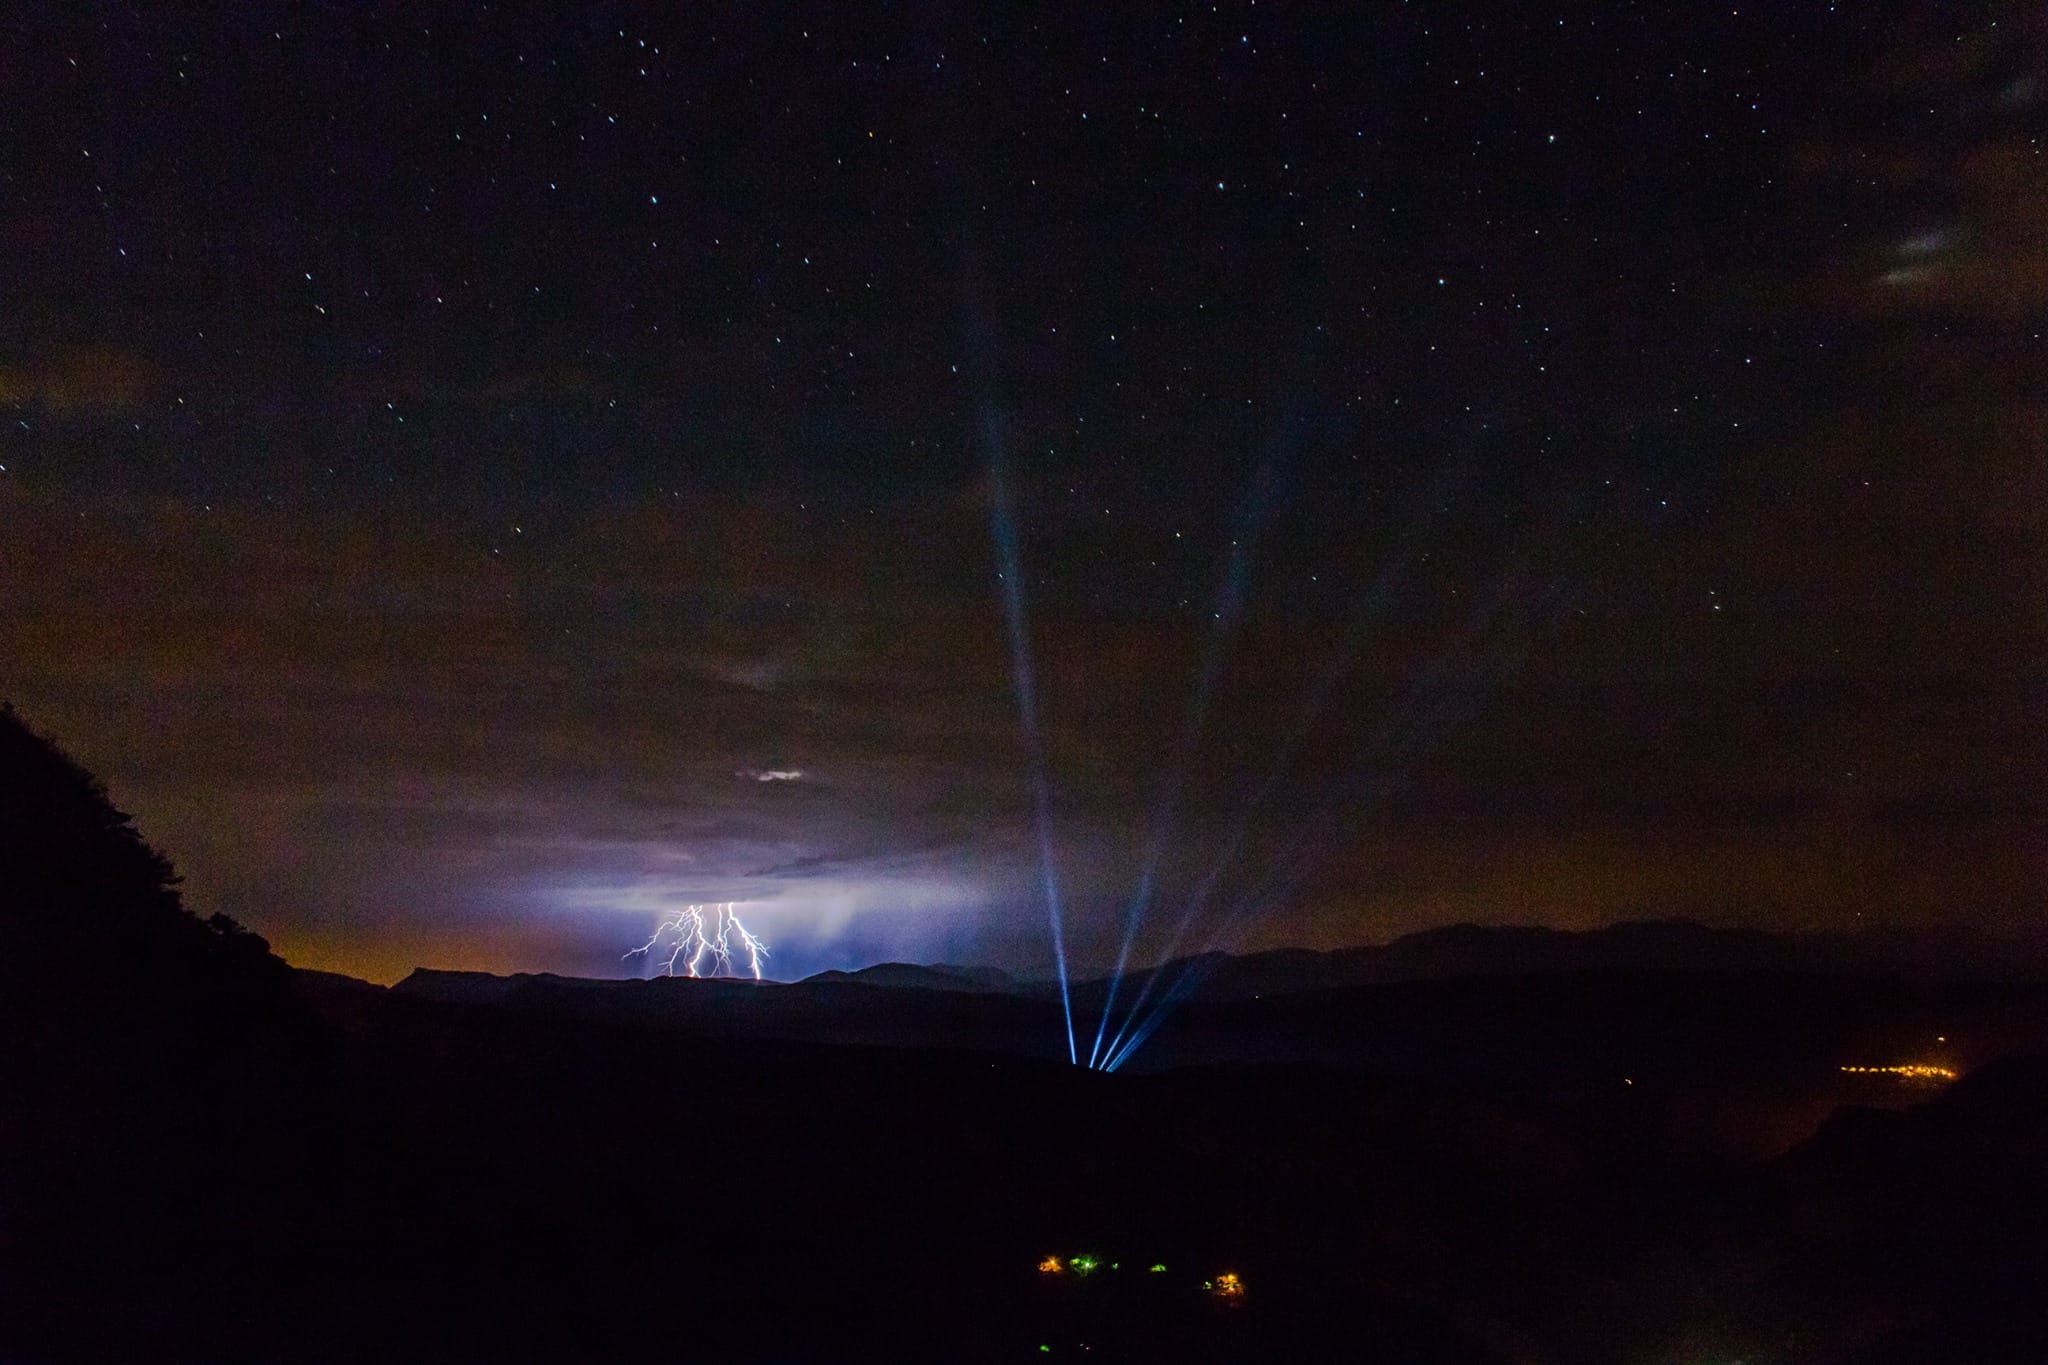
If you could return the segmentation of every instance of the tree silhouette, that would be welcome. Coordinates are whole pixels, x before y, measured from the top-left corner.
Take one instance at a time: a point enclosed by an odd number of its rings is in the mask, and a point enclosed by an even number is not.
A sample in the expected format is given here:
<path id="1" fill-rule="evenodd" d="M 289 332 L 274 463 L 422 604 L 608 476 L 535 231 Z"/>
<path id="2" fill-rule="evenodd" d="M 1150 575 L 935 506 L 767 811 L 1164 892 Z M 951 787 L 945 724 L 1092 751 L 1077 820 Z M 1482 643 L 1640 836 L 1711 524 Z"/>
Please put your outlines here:
<path id="1" fill-rule="evenodd" d="M 175 867 L 110 800 L 104 784 L 0 704 L 0 1029 L 15 1046 L 0 1050 L 0 1086 L 77 1100 L 96 1087 L 119 1087 L 133 1100 L 169 1090 L 219 1109 L 232 1093 L 270 1086 L 304 1062 L 310 1030 L 307 1013 L 291 992 L 288 971 L 263 939 L 221 913 L 203 921 L 183 906 Z"/>
<path id="2" fill-rule="evenodd" d="M 103 785 L 46 739 L 25 726 L 10 704 L 0 703 L 0 880 L 14 903 L 31 894 L 72 898 L 98 894 L 120 896 L 135 905 L 178 910 L 177 877 L 168 859 L 141 839 L 129 816 L 112 805 Z"/>
<path id="3" fill-rule="evenodd" d="M 202 922 L 182 907 L 178 876 L 170 860 L 141 836 L 129 815 L 112 804 L 104 784 L 21 720 L 10 704 L 0 703 L 0 945 L 7 950 L 0 971 L 13 975 L 57 971 L 86 962 L 193 969 L 208 959 L 251 967 L 270 960 L 268 943 L 222 913 Z"/>
<path id="4" fill-rule="evenodd" d="M 132 1278 L 135 1265 L 234 1267 L 242 1242 L 260 1236 L 279 1244 L 307 1196 L 306 1162 L 335 1125 L 321 1098 L 332 1089 L 333 1065 L 325 1037 L 264 940 L 222 914 L 203 920 L 184 907 L 171 860 L 148 843 L 95 777 L 0 704 L 0 1283 L 42 1285 L 36 1292 L 0 1297 L 0 1357 L 18 1340 L 60 1343 L 76 1328 L 61 1304 L 104 1300 Z M 174 1293 L 195 1305 L 207 1295 L 190 1293 L 173 1275 Z M 46 1349 L 27 1358 L 60 1358 Z"/>

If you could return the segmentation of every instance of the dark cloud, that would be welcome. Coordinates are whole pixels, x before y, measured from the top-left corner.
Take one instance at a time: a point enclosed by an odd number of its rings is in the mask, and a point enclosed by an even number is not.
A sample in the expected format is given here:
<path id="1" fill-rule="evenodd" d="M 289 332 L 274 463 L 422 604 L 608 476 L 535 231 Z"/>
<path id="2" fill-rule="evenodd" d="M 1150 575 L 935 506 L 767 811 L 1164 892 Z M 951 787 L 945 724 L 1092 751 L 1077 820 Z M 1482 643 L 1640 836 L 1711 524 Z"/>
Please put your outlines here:
<path id="1" fill-rule="evenodd" d="M 142 410 L 155 399 L 161 386 L 156 368 L 148 357 L 108 347 L 73 351 L 45 359 L 34 358 L 13 364 L 0 363 L 0 407 L 17 409 L 55 420 L 79 418 L 111 419 Z"/>

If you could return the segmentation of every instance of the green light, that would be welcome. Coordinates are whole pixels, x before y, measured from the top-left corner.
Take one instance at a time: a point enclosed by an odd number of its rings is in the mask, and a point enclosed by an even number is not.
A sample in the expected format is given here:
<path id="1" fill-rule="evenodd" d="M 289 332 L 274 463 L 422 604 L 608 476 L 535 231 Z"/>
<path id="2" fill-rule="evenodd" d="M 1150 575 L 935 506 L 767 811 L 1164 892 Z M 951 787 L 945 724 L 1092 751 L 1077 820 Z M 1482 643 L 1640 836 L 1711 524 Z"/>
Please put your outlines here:
<path id="1" fill-rule="evenodd" d="M 1155 1263 L 1149 1267 L 1149 1273 L 1165 1273 L 1168 1267 L 1162 1263 Z"/>
<path id="2" fill-rule="evenodd" d="M 1086 1275 L 1098 1268 L 1100 1264 L 1097 1258 L 1086 1255 L 1077 1255 L 1070 1258 L 1069 1265 L 1077 1274 Z"/>
<path id="3" fill-rule="evenodd" d="M 1048 1344 L 1040 1344 L 1038 1348 L 1039 1352 L 1044 1353 L 1049 1353 L 1051 1348 Z"/>

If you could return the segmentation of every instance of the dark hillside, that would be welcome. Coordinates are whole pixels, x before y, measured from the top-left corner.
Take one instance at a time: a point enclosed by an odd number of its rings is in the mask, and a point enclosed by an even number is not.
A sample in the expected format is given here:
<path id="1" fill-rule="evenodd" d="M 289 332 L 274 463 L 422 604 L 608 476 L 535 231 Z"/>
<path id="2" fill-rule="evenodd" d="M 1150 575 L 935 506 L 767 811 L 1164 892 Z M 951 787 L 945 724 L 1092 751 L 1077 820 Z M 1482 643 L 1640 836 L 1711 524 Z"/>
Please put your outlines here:
<path id="1" fill-rule="evenodd" d="M 1531 1362 L 1583 1365 L 1694 1358 L 1860 1365 L 2041 1360 L 2048 1088 L 2038 1059 L 2045 999 L 2037 988 L 1895 974 L 1625 968 L 1457 976 L 1189 1003 L 1132 1070 L 1107 1076 L 1055 1058 L 1056 1008 L 1035 990 L 933 989 L 953 968 L 801 982 L 613 981 L 421 971 L 393 989 L 284 967 L 250 934 L 185 912 L 171 872 L 87 774 L 4 715 L 5 1102 L 0 1112 L 0 1354 L 11 1361 L 866 1361 Z M 1838 1071 L 1845 1058 L 1975 1067 L 1956 1085 Z"/>

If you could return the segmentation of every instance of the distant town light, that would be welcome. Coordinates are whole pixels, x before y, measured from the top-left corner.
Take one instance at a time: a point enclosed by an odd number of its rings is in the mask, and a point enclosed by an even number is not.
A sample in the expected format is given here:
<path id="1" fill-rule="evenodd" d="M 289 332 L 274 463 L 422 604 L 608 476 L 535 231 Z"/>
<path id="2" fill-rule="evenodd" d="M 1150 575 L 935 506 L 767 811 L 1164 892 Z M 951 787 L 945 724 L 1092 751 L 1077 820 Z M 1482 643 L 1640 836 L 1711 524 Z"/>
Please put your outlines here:
<path id="1" fill-rule="evenodd" d="M 1929 1064 L 1900 1064 L 1883 1066 L 1841 1066 L 1840 1072 L 1852 1074 L 1890 1074 L 1904 1079 L 1923 1080 L 1955 1080 L 1958 1074 L 1950 1068 Z"/>

